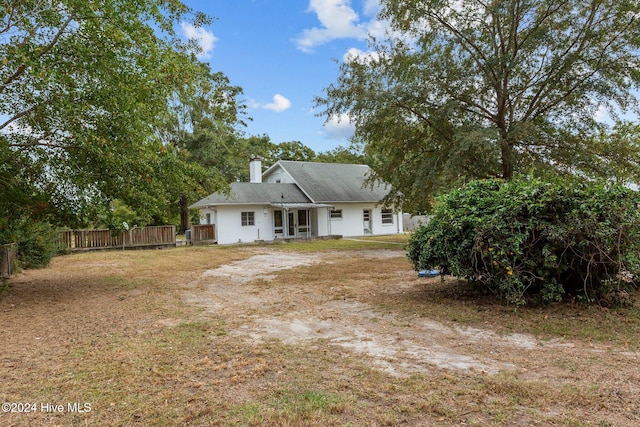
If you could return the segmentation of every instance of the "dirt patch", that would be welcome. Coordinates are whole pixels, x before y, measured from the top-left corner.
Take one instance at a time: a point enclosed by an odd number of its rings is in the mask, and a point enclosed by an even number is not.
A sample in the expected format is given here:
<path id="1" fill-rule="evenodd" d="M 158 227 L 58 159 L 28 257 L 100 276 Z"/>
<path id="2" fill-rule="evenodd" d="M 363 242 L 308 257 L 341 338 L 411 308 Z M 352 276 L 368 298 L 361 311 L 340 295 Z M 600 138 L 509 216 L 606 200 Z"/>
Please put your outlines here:
<path id="1" fill-rule="evenodd" d="M 423 373 L 435 369 L 449 369 L 459 371 L 474 371 L 493 375 L 506 371 L 529 372 L 526 361 L 547 353 L 575 352 L 578 344 L 559 340 L 542 341 L 525 334 L 498 334 L 493 330 L 448 325 L 418 316 L 404 317 L 382 312 L 371 305 L 352 298 L 338 297 L 338 293 L 324 293 L 318 288 L 300 283 L 277 286 L 279 271 L 311 265 L 315 269 L 329 269 L 344 256 L 333 253 L 298 254 L 273 251 L 255 255 L 247 259 L 207 271 L 191 285 L 200 292 L 190 291 L 187 299 L 190 303 L 201 304 L 211 313 L 235 313 L 243 319 L 229 333 L 260 344 L 275 339 L 287 344 L 320 343 L 339 346 L 372 359 L 375 367 L 392 376 L 407 376 L 417 372 Z M 393 250 L 375 251 L 353 253 L 351 257 L 386 259 L 405 256 L 402 252 Z M 620 357 L 639 360 L 638 352 L 619 352 Z M 605 351 L 597 346 L 580 347 L 580 351 L 596 353 Z M 340 283 L 341 277 L 335 277 L 336 283 Z"/>
<path id="2" fill-rule="evenodd" d="M 316 255 L 294 254 L 280 252 L 278 253 L 268 253 L 255 255 L 246 260 L 238 261 L 231 264 L 222 266 L 205 272 L 202 277 L 211 277 L 225 279 L 229 282 L 234 283 L 244 283 L 259 279 L 270 280 L 276 277 L 272 273 L 287 269 L 319 263 L 322 260 Z"/>

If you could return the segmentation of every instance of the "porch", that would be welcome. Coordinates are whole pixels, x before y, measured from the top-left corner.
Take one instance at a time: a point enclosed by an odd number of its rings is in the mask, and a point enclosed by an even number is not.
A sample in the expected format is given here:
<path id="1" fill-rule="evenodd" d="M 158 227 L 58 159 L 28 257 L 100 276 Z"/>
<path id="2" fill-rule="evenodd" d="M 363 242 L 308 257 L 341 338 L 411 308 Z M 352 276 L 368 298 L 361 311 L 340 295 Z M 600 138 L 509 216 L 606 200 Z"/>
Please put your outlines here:
<path id="1" fill-rule="evenodd" d="M 273 232 L 274 240 L 301 239 L 323 236 L 327 236 L 329 234 L 323 225 L 328 217 L 328 210 L 332 205 L 312 203 L 273 203 L 269 206 L 272 210 L 273 222 Z"/>

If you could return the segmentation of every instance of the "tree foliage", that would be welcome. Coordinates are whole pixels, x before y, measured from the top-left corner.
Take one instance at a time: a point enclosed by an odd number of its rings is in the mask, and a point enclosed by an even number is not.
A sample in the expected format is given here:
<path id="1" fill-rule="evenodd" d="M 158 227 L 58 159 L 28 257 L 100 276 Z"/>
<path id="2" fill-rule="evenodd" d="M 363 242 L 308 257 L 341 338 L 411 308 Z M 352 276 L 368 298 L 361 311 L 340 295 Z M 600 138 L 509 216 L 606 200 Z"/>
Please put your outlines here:
<path id="1" fill-rule="evenodd" d="M 352 144 L 353 145 L 347 147 L 339 146 L 333 149 L 318 153 L 316 156 L 315 161 L 330 163 L 362 164 L 368 164 L 367 159 L 360 149 Z"/>
<path id="2" fill-rule="evenodd" d="M 242 93 L 242 87 L 231 85 L 227 76 L 220 72 L 211 73 L 208 64 L 200 64 L 200 71 L 190 83 L 181 87 L 172 94 L 164 123 L 157 131 L 166 147 L 170 147 L 179 161 L 183 162 L 185 166 L 178 180 L 171 185 L 169 199 L 172 210 L 178 210 L 180 218 L 180 231 L 190 228 L 188 206 L 194 201 L 213 191 L 223 190 L 226 186 L 225 173 L 229 159 L 224 157 L 229 154 L 227 147 L 237 142 L 238 126 L 244 125 L 246 106 L 237 100 Z"/>
<path id="3" fill-rule="evenodd" d="M 17 204 L 28 213 L 37 205 L 47 209 L 51 220 L 73 226 L 86 222 L 96 205 L 108 206 L 111 200 L 118 198 L 149 217 L 157 213 L 159 200 L 166 196 L 167 183 L 183 174 L 183 163 L 161 141 L 155 132 L 167 110 L 169 97 L 177 88 L 188 86 L 201 72 L 201 68 L 189 49 L 173 32 L 173 25 L 180 20 L 191 20 L 196 26 L 208 21 L 206 17 L 194 12 L 177 0 L 143 0 L 134 2 L 123 0 L 62 0 L 46 2 L 32 0 L 3 2 L 0 26 L 0 142 L 0 163 L 4 165 L 0 204 L 3 213 L 12 214 L 11 206 Z M 21 198 L 13 198 L 17 192 L 22 192 Z"/>
<path id="4" fill-rule="evenodd" d="M 623 302 L 625 292 L 636 286 L 640 277 L 640 194 L 623 186 L 605 186 L 564 179 L 547 180 L 528 178 L 516 178 L 511 181 L 491 180 L 475 181 L 440 198 L 431 221 L 416 232 L 410 239 L 408 256 L 416 269 L 439 267 L 444 274 L 450 274 L 471 281 L 480 288 L 518 305 L 532 298 L 540 302 L 550 302 L 572 297 L 588 301 Z"/>
<path id="5" fill-rule="evenodd" d="M 280 160 L 303 161 L 313 161 L 316 157 L 316 152 L 299 141 L 286 141 L 277 145 L 275 155 L 276 159 Z"/>
<path id="6" fill-rule="evenodd" d="M 615 176 L 620 172 L 638 179 L 637 156 L 638 129 L 631 135 L 636 147 L 631 147 L 628 139 L 618 138 L 596 119 L 600 112 L 607 111 L 617 120 L 617 111 L 638 111 L 637 89 L 640 83 L 640 2 L 629 0 L 496 0 L 489 1 L 383 0 L 381 17 L 389 22 L 391 30 L 387 40 L 373 40 L 371 54 L 352 58 L 342 65 L 339 78 L 318 101 L 329 117 L 347 114 L 356 126 L 355 140 L 363 143 L 378 175 L 394 185 L 399 192 L 394 196 L 412 200 L 417 210 L 430 204 L 430 195 L 470 179 L 492 177 L 511 178 L 515 172 L 526 172 L 532 168 L 577 172 L 589 175 Z M 617 156 L 621 151 L 628 154 L 626 165 L 633 165 L 633 170 L 618 171 Z"/>

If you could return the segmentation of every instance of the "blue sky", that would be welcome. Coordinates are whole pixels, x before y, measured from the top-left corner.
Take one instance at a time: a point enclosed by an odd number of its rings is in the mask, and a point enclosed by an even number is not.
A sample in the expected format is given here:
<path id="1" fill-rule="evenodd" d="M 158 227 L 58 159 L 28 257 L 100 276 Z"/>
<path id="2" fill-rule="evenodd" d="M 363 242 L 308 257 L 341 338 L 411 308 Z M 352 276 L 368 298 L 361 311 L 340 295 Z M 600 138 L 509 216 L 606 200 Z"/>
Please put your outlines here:
<path id="1" fill-rule="evenodd" d="M 324 95 L 323 89 L 336 81 L 339 74 L 339 66 L 348 52 L 363 53 L 367 51 L 366 34 L 381 34 L 384 26 L 376 20 L 378 0 L 183 0 L 189 7 L 206 13 L 215 19 L 212 24 L 196 30 L 185 23 L 178 29 L 184 37 L 198 38 L 203 51 L 200 55 L 201 60 L 210 64 L 213 71 L 221 71 L 229 77 L 232 84 L 242 87 L 244 91 L 243 99 L 248 106 L 248 114 L 253 120 L 244 131 L 249 135 L 269 135 L 273 143 L 298 140 L 317 152 L 331 150 L 339 145 L 346 146 L 353 130 L 347 120 L 326 122 L 324 117 L 317 117 L 314 108 L 314 97 Z"/>

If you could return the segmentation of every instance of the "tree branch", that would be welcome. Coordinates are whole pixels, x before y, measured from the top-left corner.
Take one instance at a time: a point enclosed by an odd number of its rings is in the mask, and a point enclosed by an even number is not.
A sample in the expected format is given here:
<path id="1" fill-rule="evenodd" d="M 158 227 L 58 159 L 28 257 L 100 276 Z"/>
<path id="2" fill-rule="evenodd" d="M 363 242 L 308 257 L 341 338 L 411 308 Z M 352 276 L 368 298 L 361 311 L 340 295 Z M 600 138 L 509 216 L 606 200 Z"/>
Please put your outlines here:
<path id="1" fill-rule="evenodd" d="M 565 100 L 577 90 L 585 81 L 589 81 L 592 77 L 600 72 L 607 52 L 615 41 L 629 28 L 636 23 L 636 18 L 632 17 L 627 24 L 618 33 L 614 34 L 601 51 L 599 56 L 590 73 L 585 77 L 581 79 L 577 79 L 574 85 L 560 97 L 555 99 L 554 101 L 550 101 L 544 108 L 539 109 L 530 117 L 535 118 L 545 114 Z M 530 112 L 531 108 L 527 113 L 528 114 Z"/>
<path id="2" fill-rule="evenodd" d="M 0 126 L 0 131 L 15 121 L 27 115 L 36 109 L 40 104 L 36 104 L 29 108 L 17 114 L 16 114 L 8 119 L 2 124 Z"/>
<path id="3" fill-rule="evenodd" d="M 538 101 L 543 98 L 543 94 L 547 87 L 557 82 L 560 76 L 573 66 L 577 59 L 566 58 L 573 52 L 579 52 L 583 50 L 588 37 L 586 29 L 591 28 L 593 21 L 597 15 L 598 4 L 591 7 L 591 12 L 587 20 L 579 31 L 576 37 L 558 57 L 563 59 L 564 64 L 551 72 L 544 80 L 530 101 L 529 106 L 522 118 L 524 120 L 528 120 L 528 118 L 539 116 L 538 112 L 534 113 L 538 108 Z M 543 109 L 543 111 L 547 111 L 555 105 L 560 102 L 567 99 L 580 85 L 584 81 L 589 79 L 582 79 L 555 102 Z M 597 69 L 591 72 L 588 77 L 593 76 L 597 71 Z"/>
<path id="4" fill-rule="evenodd" d="M 11 27 L 11 22 L 14 16 L 15 11 L 15 7 L 11 7 L 11 10 L 7 18 L 7 23 L 5 27 L 1 29 L 0 30 L 0 34 L 7 32 Z"/>
<path id="5" fill-rule="evenodd" d="M 47 44 L 37 56 L 39 58 L 49 53 L 51 50 L 57 43 L 62 36 L 69 24 L 73 21 L 73 17 L 69 16 L 65 22 L 63 23 L 58 31 L 51 41 Z M 4 80 L 0 86 L 0 94 L 29 67 L 27 64 L 21 64 L 18 68 L 8 79 Z"/>
<path id="6" fill-rule="evenodd" d="M 492 75 L 494 82 L 499 81 L 498 77 L 493 69 L 487 66 L 488 60 L 480 48 L 471 40 L 438 14 L 427 12 L 427 15 L 430 16 L 445 28 L 449 30 L 460 42 L 461 47 L 470 54 L 477 66 L 484 71 Z"/>
<path id="7" fill-rule="evenodd" d="M 435 125 L 429 118 L 425 116 L 414 108 L 410 106 L 404 104 L 400 102 L 396 102 L 396 106 L 400 108 L 410 112 L 420 119 L 426 123 L 429 128 L 433 130 L 440 135 L 444 139 L 449 142 L 454 142 L 454 140 L 443 132 L 437 127 Z"/>
<path id="8" fill-rule="evenodd" d="M 24 143 L 9 143 L 8 146 L 14 148 L 21 148 L 23 149 L 37 147 L 41 147 L 54 148 L 67 150 L 74 149 L 78 150 L 83 148 L 77 145 L 68 145 L 48 142 L 44 142 L 39 140 L 38 142 Z"/>

